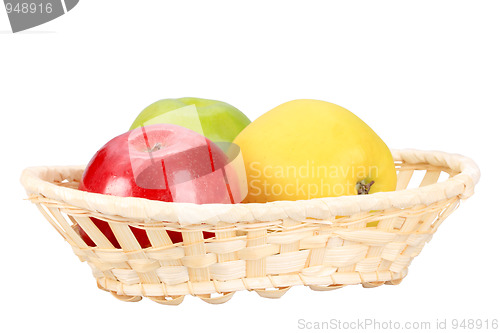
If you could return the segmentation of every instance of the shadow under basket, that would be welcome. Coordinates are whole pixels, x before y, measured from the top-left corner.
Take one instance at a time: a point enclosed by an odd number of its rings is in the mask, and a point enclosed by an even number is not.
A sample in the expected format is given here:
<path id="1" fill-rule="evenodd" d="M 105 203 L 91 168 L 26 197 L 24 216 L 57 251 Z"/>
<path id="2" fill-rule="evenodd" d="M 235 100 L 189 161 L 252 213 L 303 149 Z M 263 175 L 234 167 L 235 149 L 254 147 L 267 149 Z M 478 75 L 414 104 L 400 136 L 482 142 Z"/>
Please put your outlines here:
<path id="1" fill-rule="evenodd" d="M 360 284 L 366 287 L 375 287 L 384 284 L 399 284 L 407 274 L 408 267 L 443 222 L 458 206 L 460 201 L 471 196 L 481 173 L 473 161 L 463 156 L 434 151 L 404 150 L 392 150 L 399 178 L 396 191 L 364 195 L 294 201 L 280 201 L 261 204 L 207 204 L 169 203 L 137 198 L 125 198 L 84 192 L 76 189 L 85 167 L 32 167 L 23 171 L 21 181 L 31 200 L 45 217 L 69 244 L 80 260 L 88 263 L 100 289 L 106 290 L 122 301 L 137 301 L 145 297 L 162 304 L 176 305 L 181 303 L 185 295 L 193 295 L 209 303 L 216 304 L 228 301 L 237 290 L 255 290 L 261 297 L 280 298 L 291 286 L 304 285 L 314 290 L 332 290 L 348 285 Z M 95 225 L 95 218 L 108 223 L 120 246 L 116 249 Z M 132 231 L 133 227 L 145 230 L 151 246 L 143 249 Z M 77 231 L 82 228 L 97 246 L 88 246 Z M 174 232 L 182 233 L 182 242 L 172 243 L 170 236 Z"/>

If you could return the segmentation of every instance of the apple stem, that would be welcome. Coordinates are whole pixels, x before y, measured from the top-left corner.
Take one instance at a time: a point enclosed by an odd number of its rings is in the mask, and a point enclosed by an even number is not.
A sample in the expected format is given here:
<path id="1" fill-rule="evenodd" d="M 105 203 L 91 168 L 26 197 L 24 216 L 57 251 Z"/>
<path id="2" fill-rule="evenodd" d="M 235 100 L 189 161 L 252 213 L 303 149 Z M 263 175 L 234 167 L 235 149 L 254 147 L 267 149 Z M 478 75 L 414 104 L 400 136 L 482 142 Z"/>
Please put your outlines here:
<path id="1" fill-rule="evenodd" d="M 358 182 L 356 187 L 357 189 L 358 195 L 362 195 L 369 194 L 370 188 L 374 183 L 373 179 L 370 183 L 365 183 L 365 181 L 363 180 L 359 182 Z"/>
<path id="2" fill-rule="evenodd" d="M 162 146 L 160 143 L 157 143 L 151 148 L 148 147 L 147 152 L 151 153 L 159 150 L 163 147 Z"/>

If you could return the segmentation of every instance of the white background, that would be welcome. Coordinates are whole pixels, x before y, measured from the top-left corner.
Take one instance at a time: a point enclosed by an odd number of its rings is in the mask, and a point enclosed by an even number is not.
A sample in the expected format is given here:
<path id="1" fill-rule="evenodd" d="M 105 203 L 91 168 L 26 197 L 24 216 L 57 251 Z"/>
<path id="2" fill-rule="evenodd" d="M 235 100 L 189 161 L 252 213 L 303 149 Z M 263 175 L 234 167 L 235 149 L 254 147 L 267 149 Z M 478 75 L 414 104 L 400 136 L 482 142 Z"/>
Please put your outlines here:
<path id="1" fill-rule="evenodd" d="M 447 319 L 449 329 L 453 318 L 499 319 L 498 264 L 499 243 L 498 198 L 498 116 L 500 109 L 499 3 L 495 1 L 272 1 L 238 2 L 234 1 L 82 1 L 63 17 L 23 33 L 11 34 L 6 12 L 0 8 L 0 43 L 1 181 L 0 291 L 5 310 L 1 313 L 0 330 L 10 325 L 9 331 L 94 332 L 172 332 L 176 330 L 245 332 L 268 331 L 298 332 L 298 319 L 313 321 L 372 319 L 399 321 L 434 321 Z M 190 296 L 178 307 L 163 306 L 146 299 L 137 303 L 124 303 L 97 289 L 88 265 L 80 263 L 69 247 L 29 201 L 18 179 L 23 168 L 34 165 L 83 164 L 109 139 L 126 131 L 138 113 L 149 104 L 161 98 L 192 96 L 224 100 L 246 113 L 252 120 L 279 104 L 297 98 L 323 99 L 346 107 L 367 122 L 392 148 L 419 148 L 459 153 L 473 158 L 481 168 L 482 176 L 475 195 L 450 216 L 413 264 L 402 285 L 365 289 L 357 285 L 330 292 L 314 292 L 305 287 L 295 287 L 279 300 L 262 299 L 256 293 L 238 292 L 230 302 L 214 307 Z"/>

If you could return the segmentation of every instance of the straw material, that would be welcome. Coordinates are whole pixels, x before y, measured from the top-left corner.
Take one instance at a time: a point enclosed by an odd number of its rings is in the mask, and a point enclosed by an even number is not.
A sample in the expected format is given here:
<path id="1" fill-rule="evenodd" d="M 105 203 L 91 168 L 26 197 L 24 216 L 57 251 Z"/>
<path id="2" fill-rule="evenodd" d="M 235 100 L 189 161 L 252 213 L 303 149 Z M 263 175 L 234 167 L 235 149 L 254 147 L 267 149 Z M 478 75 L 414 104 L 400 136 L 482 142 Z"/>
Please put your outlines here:
<path id="1" fill-rule="evenodd" d="M 458 206 L 460 201 L 471 196 L 480 176 L 479 169 L 472 160 L 463 156 L 434 151 L 394 150 L 393 155 L 398 172 L 397 191 L 358 196 L 349 196 L 296 201 L 273 202 L 262 204 L 209 204 L 203 205 L 161 202 L 138 198 L 124 198 L 84 192 L 76 190 L 85 166 L 67 167 L 34 167 L 24 170 L 21 181 L 31 200 L 45 217 L 72 247 L 75 254 L 90 266 L 99 288 L 108 291 L 122 301 L 137 301 L 145 297 L 162 304 L 176 305 L 181 303 L 185 295 L 194 295 L 209 303 L 216 304 L 228 301 L 237 290 L 254 290 L 262 297 L 279 298 L 294 285 L 305 285 L 314 290 L 333 290 L 348 285 L 361 284 L 365 287 L 374 287 L 384 284 L 399 284 L 407 274 L 408 267 L 443 222 Z M 108 222 L 121 247 L 116 249 L 94 224 L 90 216 Z M 142 249 L 130 228 L 145 229 L 152 246 Z M 82 240 L 77 229 L 78 225 L 87 233 L 97 246 L 91 248 Z M 182 232 L 183 242 L 173 244 L 165 230 Z M 203 231 L 211 232 L 216 236 L 205 239 Z"/>

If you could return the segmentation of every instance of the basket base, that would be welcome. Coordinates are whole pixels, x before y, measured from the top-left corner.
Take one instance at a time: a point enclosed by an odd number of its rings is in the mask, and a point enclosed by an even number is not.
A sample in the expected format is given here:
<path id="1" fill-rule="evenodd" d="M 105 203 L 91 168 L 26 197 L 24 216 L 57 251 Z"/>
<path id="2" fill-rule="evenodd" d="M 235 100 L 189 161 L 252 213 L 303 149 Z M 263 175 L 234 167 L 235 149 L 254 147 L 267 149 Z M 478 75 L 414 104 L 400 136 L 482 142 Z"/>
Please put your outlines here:
<path id="1" fill-rule="evenodd" d="M 195 283 L 187 282 L 172 286 L 168 286 L 162 283 L 158 284 L 143 284 L 127 285 L 118 281 L 104 278 L 97 278 L 97 284 L 99 289 L 109 292 L 116 298 L 122 301 L 129 302 L 135 302 L 140 301 L 144 297 L 148 298 L 157 303 L 167 305 L 180 305 L 184 299 L 185 295 L 192 295 L 210 304 L 221 304 L 230 300 L 236 291 L 243 290 L 255 291 L 260 297 L 276 299 L 282 297 L 292 286 L 299 285 L 304 285 L 315 291 L 329 291 L 339 289 L 348 285 L 354 285 L 359 284 L 366 288 L 371 288 L 378 287 L 382 285 L 399 285 L 407 274 L 407 269 L 398 273 L 390 272 L 377 272 L 369 275 L 379 277 L 387 277 L 386 281 L 374 279 L 373 281 L 362 280 L 363 274 L 355 272 L 349 272 L 360 277 L 358 280 L 353 279 L 344 283 L 337 283 L 333 284 L 329 283 L 307 284 L 303 276 L 296 275 L 301 278 L 294 283 L 293 279 L 294 275 L 284 276 L 273 276 L 225 281 L 218 282 L 214 281 L 200 282 Z M 283 284 L 283 277 L 288 277 L 289 285 L 279 285 L 279 281 Z M 233 290 L 225 290 L 220 288 L 230 288 L 232 286 Z M 260 288 L 254 288 L 251 286 L 257 286 L 260 282 Z M 266 285 L 265 280 L 270 281 L 270 285 Z"/>

